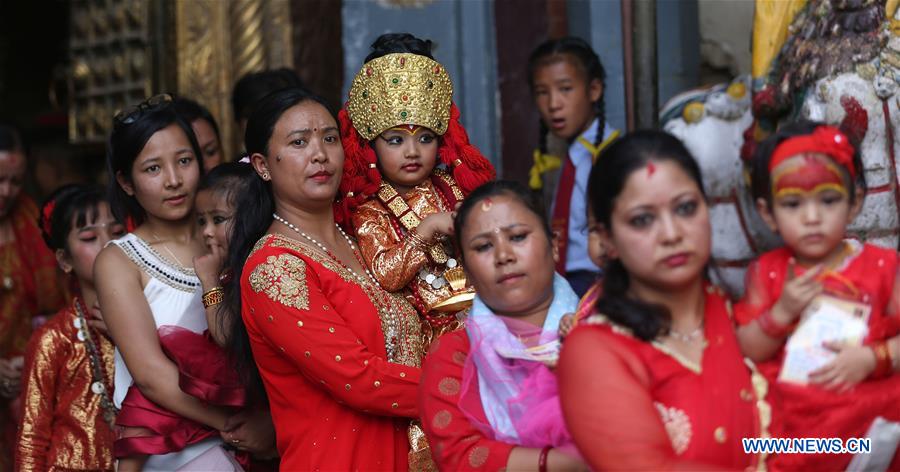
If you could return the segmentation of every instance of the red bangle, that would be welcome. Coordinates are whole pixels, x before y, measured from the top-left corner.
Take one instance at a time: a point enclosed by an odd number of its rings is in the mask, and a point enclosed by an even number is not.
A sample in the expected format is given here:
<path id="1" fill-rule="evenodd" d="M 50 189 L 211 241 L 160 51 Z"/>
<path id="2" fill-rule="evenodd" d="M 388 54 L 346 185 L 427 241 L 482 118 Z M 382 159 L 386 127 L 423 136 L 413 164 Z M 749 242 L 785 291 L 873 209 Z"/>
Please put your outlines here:
<path id="1" fill-rule="evenodd" d="M 893 367 L 889 348 L 888 347 L 886 341 L 881 341 L 869 346 L 874 352 L 876 359 L 876 364 L 875 368 L 870 376 L 875 379 L 887 377 L 892 373 Z"/>
<path id="2" fill-rule="evenodd" d="M 779 339 L 785 338 L 794 330 L 794 324 L 783 325 L 774 320 L 771 314 L 771 310 L 766 310 L 757 317 L 757 322 L 763 333 L 772 338 Z"/>
<path id="3" fill-rule="evenodd" d="M 547 464 L 549 452 L 553 447 L 549 445 L 544 447 L 543 447 L 540 453 L 539 457 L 538 468 L 539 472 L 547 472 Z"/>

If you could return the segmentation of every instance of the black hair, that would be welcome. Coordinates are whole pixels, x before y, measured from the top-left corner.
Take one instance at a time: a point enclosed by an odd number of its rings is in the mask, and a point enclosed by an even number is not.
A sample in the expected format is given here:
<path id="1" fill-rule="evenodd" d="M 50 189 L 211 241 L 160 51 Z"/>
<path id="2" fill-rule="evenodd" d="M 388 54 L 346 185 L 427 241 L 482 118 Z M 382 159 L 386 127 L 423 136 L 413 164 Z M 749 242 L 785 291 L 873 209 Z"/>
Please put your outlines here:
<path id="1" fill-rule="evenodd" d="M 244 189 L 236 196 L 235 211 L 240 217 L 234 219 L 229 241 L 229 249 L 225 269 L 231 278 L 224 284 L 224 300 L 222 309 L 227 319 L 224 323 L 228 331 L 227 349 L 245 383 L 257 394 L 264 397 L 265 393 L 259 373 L 254 361 L 249 338 L 241 314 L 241 294 L 240 286 L 244 265 L 254 246 L 266 233 L 272 222 L 275 203 L 270 182 L 265 181 L 254 172 L 244 181 Z M 245 136 L 245 146 L 248 153 L 268 155 L 268 144 L 277 122 L 288 109 L 305 102 L 313 102 L 319 104 L 334 114 L 324 99 L 301 88 L 279 90 L 267 96 L 257 105 L 248 120 Z"/>
<path id="2" fill-rule="evenodd" d="M 246 74 L 235 83 L 231 99 L 235 120 L 239 122 L 243 119 L 249 119 L 255 106 L 264 98 L 271 93 L 286 89 L 305 89 L 303 82 L 294 70 L 287 68 L 280 68 Z"/>
<path id="3" fill-rule="evenodd" d="M 248 184 L 249 180 L 255 173 L 253 167 L 249 164 L 241 162 L 227 162 L 217 166 L 205 174 L 201 180 L 197 191 L 209 190 L 217 194 L 224 194 L 228 205 L 234 208 L 236 205 L 238 195 L 244 193 Z"/>
<path id="4" fill-rule="evenodd" d="M 599 99 L 593 103 L 594 113 L 598 120 L 598 126 L 594 144 L 596 146 L 602 142 L 604 136 L 605 120 L 605 106 L 606 72 L 599 57 L 589 44 L 581 38 L 570 36 L 556 39 L 550 39 L 542 43 L 533 50 L 528 61 L 527 75 L 530 89 L 534 91 L 534 77 L 539 68 L 565 59 L 567 55 L 574 59 L 574 64 L 584 71 L 587 87 L 594 80 L 599 81 L 602 87 L 602 92 Z M 539 148 L 542 153 L 547 152 L 546 136 L 549 130 L 541 118 L 539 122 Z"/>
<path id="5" fill-rule="evenodd" d="M 543 201 L 537 194 L 519 182 L 507 180 L 497 180 L 488 182 L 478 187 L 465 198 L 458 209 L 454 222 L 454 238 L 461 255 L 463 246 L 461 239 L 463 228 L 467 223 L 468 217 L 474 207 L 485 199 L 501 196 L 510 196 L 521 203 L 539 218 L 541 226 L 549 241 L 553 241 L 552 232 L 546 217 Z"/>
<path id="6" fill-rule="evenodd" d="M 215 119 L 211 113 L 206 107 L 195 101 L 185 97 L 176 97 L 173 101 L 176 110 L 189 124 L 198 119 L 202 119 L 208 122 L 213 129 L 218 140 L 221 141 L 221 137 L 218 125 Z"/>
<path id="7" fill-rule="evenodd" d="M 61 249 L 69 253 L 68 236 L 73 228 L 80 228 L 92 222 L 98 215 L 98 206 L 107 200 L 102 188 L 93 185 L 75 184 L 69 184 L 61 187 L 54 191 L 42 204 L 39 225 L 44 241 L 51 250 Z"/>
<path id="8" fill-rule="evenodd" d="M 0 124 L 0 152 L 10 152 L 23 151 L 23 144 L 19 132 L 14 127 L 6 125 Z"/>
<path id="9" fill-rule="evenodd" d="M 783 126 L 757 146 L 750 163 L 751 187 L 751 193 L 754 200 L 762 199 L 766 201 L 768 208 L 772 208 L 772 198 L 771 177 L 769 169 L 769 163 L 776 148 L 784 141 L 793 137 L 812 134 L 817 127 L 826 125 L 825 123 L 803 120 L 799 120 Z M 848 171 L 843 166 L 839 166 L 848 184 L 850 203 L 855 203 L 857 189 L 861 189 L 864 194 L 868 188 L 863 170 L 863 166 L 859 150 L 859 143 L 853 142 L 854 151 L 853 160 L 854 171 L 856 175 L 856 179 L 851 179 Z"/>
<path id="10" fill-rule="evenodd" d="M 630 133 L 610 145 L 600 156 L 591 171 L 588 186 L 588 194 L 595 219 L 608 231 L 613 230 L 611 217 L 616 200 L 623 189 L 627 178 L 634 172 L 644 167 L 650 162 L 670 161 L 675 163 L 688 174 L 697 185 L 702 195 L 706 199 L 700 168 L 690 153 L 681 141 L 666 132 L 651 130 L 642 130 Z M 631 330 L 637 338 L 648 341 L 668 332 L 671 324 L 671 315 L 666 307 L 637 300 L 627 295 L 630 279 L 627 269 L 619 259 L 611 259 L 604 267 L 602 296 L 596 301 L 595 310 L 607 316 L 610 320 Z"/>
<path id="11" fill-rule="evenodd" d="M 371 45 L 372 52 L 365 58 L 364 62 L 368 62 L 372 60 L 389 54 L 400 53 L 411 53 L 427 57 L 433 60 L 432 51 L 432 42 L 429 40 L 424 40 L 408 33 L 389 33 L 380 35 Z"/>
<path id="12" fill-rule="evenodd" d="M 129 196 L 119 184 L 116 177 L 120 173 L 126 180 L 131 181 L 134 163 L 146 144 L 155 133 L 174 124 L 184 132 L 189 142 L 202 176 L 204 169 L 202 154 L 191 125 L 177 113 L 170 100 L 152 105 L 141 104 L 126 120 L 115 118 L 107 149 L 108 197 L 112 213 L 117 220 L 125 222 L 131 219 L 135 227 L 144 221 L 145 213 L 135 197 Z"/>

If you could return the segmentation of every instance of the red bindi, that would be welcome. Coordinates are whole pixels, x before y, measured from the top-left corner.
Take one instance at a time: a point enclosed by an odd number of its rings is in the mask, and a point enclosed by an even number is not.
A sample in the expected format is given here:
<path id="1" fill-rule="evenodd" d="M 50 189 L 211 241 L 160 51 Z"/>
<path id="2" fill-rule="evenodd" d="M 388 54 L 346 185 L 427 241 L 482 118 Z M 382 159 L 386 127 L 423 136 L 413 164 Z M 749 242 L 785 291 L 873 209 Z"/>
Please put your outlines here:
<path id="1" fill-rule="evenodd" d="M 653 176 L 652 175 L 656 172 L 656 168 L 654 164 L 655 163 L 649 162 L 646 167 L 647 175 L 648 178 Z"/>

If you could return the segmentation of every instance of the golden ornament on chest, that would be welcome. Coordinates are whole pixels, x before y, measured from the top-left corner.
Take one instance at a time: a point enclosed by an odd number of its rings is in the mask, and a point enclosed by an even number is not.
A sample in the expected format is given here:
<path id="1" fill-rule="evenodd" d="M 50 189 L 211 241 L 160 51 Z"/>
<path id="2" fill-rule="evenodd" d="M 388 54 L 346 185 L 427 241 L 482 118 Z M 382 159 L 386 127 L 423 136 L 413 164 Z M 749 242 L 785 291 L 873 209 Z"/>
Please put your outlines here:
<path id="1" fill-rule="evenodd" d="M 466 276 L 464 270 L 458 265 L 444 271 L 443 277 L 449 285 L 451 290 L 451 296 L 435 305 L 433 309 L 440 312 L 455 312 L 463 310 L 471 306 L 473 300 L 475 295 L 474 290 L 466 286 Z"/>

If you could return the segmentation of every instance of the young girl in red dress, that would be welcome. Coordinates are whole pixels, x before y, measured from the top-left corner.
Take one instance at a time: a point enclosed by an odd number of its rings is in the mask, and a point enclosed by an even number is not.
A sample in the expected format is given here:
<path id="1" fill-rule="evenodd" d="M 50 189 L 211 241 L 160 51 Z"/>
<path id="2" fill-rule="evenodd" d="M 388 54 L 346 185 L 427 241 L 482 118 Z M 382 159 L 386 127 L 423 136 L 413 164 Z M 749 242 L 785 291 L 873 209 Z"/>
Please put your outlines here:
<path id="1" fill-rule="evenodd" d="M 591 171 L 588 192 L 599 230 L 595 243 L 604 245 L 606 256 L 602 292 L 594 307 L 594 314 L 581 322 L 564 341 L 558 368 L 560 396 L 566 423 L 582 456 L 594 470 L 656 470 L 717 468 L 742 469 L 759 466 L 763 458 L 744 453 L 740 439 L 766 436 L 770 413 L 766 399 L 766 381 L 745 364 L 734 334 L 729 303 L 721 291 L 709 283 L 705 276 L 711 245 L 709 214 L 698 166 L 681 142 L 667 133 L 640 130 L 613 143 Z"/>
<path id="2" fill-rule="evenodd" d="M 68 185 L 55 191 L 43 205 L 40 223 L 43 239 L 55 254 L 61 269 L 73 277 L 79 294 L 71 300 L 70 304 L 38 329 L 29 341 L 25 357 L 22 398 L 23 410 L 16 450 L 16 470 L 26 471 L 61 470 L 113 470 L 113 424 L 117 411 L 112 401 L 113 367 L 113 346 L 104 329 L 93 276 L 93 264 L 97 255 L 107 242 L 125 234 L 125 227 L 112 216 L 102 190 L 85 185 Z"/>
<path id="3" fill-rule="evenodd" d="M 452 212 L 467 194 L 496 175 L 493 166 L 469 141 L 452 100 L 452 84 L 446 69 L 431 56 L 431 42 L 406 34 L 385 34 L 372 44 L 373 50 L 353 82 L 345 108 L 340 112 L 341 136 L 346 158 L 341 186 L 342 200 L 337 217 L 353 228 L 363 255 L 376 279 L 387 291 L 404 293 L 425 319 L 423 326 L 425 345 L 445 332 L 460 327 L 456 314 L 470 306 L 473 297 L 455 249 L 445 238 L 453 233 Z"/>
<path id="4" fill-rule="evenodd" d="M 873 420 L 879 416 L 894 421 L 900 420 L 900 382 L 894 374 L 897 368 L 900 295 L 897 283 L 898 260 L 896 252 L 845 238 L 845 231 L 861 208 L 866 188 L 860 159 L 849 137 L 834 127 L 804 121 L 784 128 L 761 144 L 754 157 L 752 191 L 763 220 L 784 239 L 785 246 L 764 254 L 749 268 L 744 299 L 735 307 L 741 351 L 758 363 L 762 372 L 771 380 L 776 420 L 772 432 L 782 437 L 864 437 Z M 804 310 L 816 300 L 812 308 L 822 305 L 822 295 L 852 302 L 868 311 L 867 330 L 861 342 L 833 340 L 823 346 L 835 354 L 830 361 L 810 371 L 785 369 L 786 345 L 797 328 Z M 852 456 L 848 454 L 793 454 L 774 457 L 772 463 L 775 468 L 845 469 Z"/>

